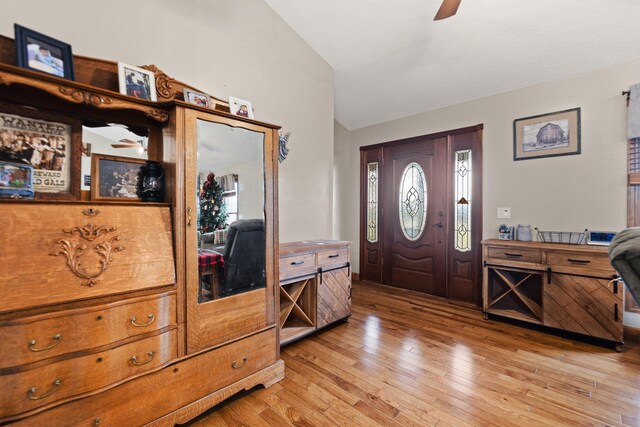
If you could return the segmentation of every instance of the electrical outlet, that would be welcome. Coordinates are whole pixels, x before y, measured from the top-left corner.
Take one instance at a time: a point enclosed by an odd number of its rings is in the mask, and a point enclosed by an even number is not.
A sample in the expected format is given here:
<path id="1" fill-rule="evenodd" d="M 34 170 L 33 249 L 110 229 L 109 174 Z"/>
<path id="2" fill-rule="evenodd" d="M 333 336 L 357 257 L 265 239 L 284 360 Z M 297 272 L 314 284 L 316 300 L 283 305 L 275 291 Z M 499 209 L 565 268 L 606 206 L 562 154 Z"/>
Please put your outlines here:
<path id="1" fill-rule="evenodd" d="M 511 208 L 509 207 L 498 207 L 497 210 L 497 218 L 500 219 L 510 219 L 511 217 Z"/>

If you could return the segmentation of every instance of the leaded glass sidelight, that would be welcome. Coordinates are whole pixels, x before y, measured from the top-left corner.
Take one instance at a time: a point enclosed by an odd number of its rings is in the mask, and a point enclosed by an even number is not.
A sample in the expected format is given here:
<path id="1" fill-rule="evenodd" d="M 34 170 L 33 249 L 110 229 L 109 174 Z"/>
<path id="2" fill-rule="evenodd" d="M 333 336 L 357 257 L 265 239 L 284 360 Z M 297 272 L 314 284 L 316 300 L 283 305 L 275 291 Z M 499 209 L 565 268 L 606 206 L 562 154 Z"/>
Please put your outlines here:
<path id="1" fill-rule="evenodd" d="M 367 163 L 367 169 L 368 173 L 367 177 L 368 181 L 367 192 L 367 241 L 374 243 L 378 241 L 378 166 L 378 162 Z"/>
<path id="2" fill-rule="evenodd" d="M 425 227 L 427 211 L 427 185 L 424 172 L 418 163 L 412 162 L 406 167 L 401 176 L 399 192 L 399 211 L 400 223 L 403 233 L 407 239 L 414 241 L 418 239 L 422 233 Z"/>
<path id="3" fill-rule="evenodd" d="M 472 175 L 471 171 L 472 154 L 471 149 L 455 151 L 456 168 L 454 177 L 455 181 L 455 198 L 454 203 L 455 219 L 455 223 L 454 227 L 455 235 L 454 241 L 455 249 L 461 252 L 471 251 L 471 206 L 472 200 L 471 195 Z"/>

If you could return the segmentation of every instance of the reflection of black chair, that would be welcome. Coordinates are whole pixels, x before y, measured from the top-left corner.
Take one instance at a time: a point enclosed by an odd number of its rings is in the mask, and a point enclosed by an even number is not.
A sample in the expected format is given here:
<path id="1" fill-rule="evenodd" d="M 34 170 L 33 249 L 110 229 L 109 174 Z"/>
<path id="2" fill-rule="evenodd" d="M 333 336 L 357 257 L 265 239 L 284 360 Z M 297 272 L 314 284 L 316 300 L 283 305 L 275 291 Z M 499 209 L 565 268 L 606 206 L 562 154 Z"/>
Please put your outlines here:
<path id="1" fill-rule="evenodd" d="M 248 220 L 239 220 L 231 224 L 228 230 L 227 241 L 224 251 L 225 271 L 224 279 L 221 284 L 221 295 L 229 295 L 247 291 L 265 286 L 265 228 L 263 219 L 250 219 Z"/>

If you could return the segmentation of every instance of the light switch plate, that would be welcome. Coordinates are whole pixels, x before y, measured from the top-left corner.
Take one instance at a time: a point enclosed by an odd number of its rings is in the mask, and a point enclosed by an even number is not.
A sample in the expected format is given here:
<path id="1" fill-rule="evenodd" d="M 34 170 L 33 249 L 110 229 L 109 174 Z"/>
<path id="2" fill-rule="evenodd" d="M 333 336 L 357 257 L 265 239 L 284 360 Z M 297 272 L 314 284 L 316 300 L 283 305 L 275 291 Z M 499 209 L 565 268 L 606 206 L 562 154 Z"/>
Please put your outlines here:
<path id="1" fill-rule="evenodd" d="M 511 217 L 511 208 L 509 207 L 498 207 L 497 210 L 497 218 L 500 219 L 510 219 Z"/>

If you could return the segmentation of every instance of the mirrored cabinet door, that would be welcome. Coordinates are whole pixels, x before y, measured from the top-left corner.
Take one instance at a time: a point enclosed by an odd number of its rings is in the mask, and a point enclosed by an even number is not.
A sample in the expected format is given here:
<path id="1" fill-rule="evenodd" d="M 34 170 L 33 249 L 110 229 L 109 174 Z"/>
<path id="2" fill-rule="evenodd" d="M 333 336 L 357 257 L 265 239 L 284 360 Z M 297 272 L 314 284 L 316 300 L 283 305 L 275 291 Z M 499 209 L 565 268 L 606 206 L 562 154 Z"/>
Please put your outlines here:
<path id="1" fill-rule="evenodd" d="M 231 333 L 242 335 L 267 326 L 270 320 L 267 314 L 267 304 L 273 304 L 273 280 L 268 277 L 273 274 L 273 217 L 273 180 L 273 136 L 278 134 L 273 130 L 224 117 L 210 116 L 194 110 L 187 110 L 186 118 L 187 144 L 186 150 L 187 166 L 185 175 L 187 287 L 187 315 L 190 323 L 187 334 L 188 348 L 193 350 L 229 339 Z"/>

